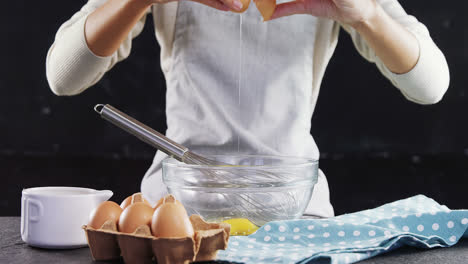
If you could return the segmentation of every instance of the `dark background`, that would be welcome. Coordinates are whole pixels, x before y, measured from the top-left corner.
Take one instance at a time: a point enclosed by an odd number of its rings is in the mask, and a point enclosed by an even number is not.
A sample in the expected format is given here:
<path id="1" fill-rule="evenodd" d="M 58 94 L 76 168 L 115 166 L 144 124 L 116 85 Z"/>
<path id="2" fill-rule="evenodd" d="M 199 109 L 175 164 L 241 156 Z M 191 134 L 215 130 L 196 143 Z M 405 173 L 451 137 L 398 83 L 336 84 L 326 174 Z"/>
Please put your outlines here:
<path id="1" fill-rule="evenodd" d="M 134 42 L 133 51 L 129 59 L 119 64 L 96 85 L 79 96 L 71 97 L 56 97 L 49 89 L 45 75 L 45 60 L 47 51 L 59 26 L 83 5 L 85 1 L 18 1 L 8 1 L 7 8 L 0 8 L 0 48 L 2 55 L 0 62 L 0 121 L 2 125 L 0 131 L 0 215 L 19 215 L 21 190 L 28 187 L 51 185 L 72 185 L 114 190 L 116 202 L 138 190 L 141 178 L 151 162 L 155 150 L 101 120 L 91 108 L 97 103 L 110 103 L 162 132 L 166 130 L 165 115 L 165 82 L 159 66 L 159 48 L 156 42 L 152 23 L 149 19 L 144 31 Z M 373 207 L 383 203 L 421 193 L 453 208 L 468 208 L 466 189 L 468 185 L 468 124 L 466 96 L 468 49 L 464 49 L 468 23 L 465 13 L 468 5 L 465 1 L 420 1 L 400 1 L 406 10 L 427 25 L 435 41 L 446 55 L 451 72 L 451 85 L 442 102 L 431 106 L 422 106 L 407 101 L 374 67 L 359 56 L 347 35 L 342 31 L 339 45 L 326 74 L 312 123 L 312 132 L 322 153 L 320 163 L 329 180 L 332 200 L 337 214 Z"/>

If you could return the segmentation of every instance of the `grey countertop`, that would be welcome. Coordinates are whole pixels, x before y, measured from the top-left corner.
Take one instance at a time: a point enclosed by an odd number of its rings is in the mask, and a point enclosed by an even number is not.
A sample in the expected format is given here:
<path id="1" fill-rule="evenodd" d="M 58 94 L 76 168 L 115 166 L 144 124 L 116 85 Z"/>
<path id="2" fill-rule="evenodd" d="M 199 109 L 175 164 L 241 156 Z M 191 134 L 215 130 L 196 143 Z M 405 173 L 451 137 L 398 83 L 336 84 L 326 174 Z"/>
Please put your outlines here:
<path id="1" fill-rule="evenodd" d="M 62 263 L 74 264 L 77 263 L 93 263 L 90 253 L 88 248 L 75 249 L 71 250 L 48 250 L 33 248 L 28 246 L 21 240 L 20 231 L 20 217 L 0 217 L 0 263 L 16 264 L 17 263 L 45 263 L 49 264 Z M 397 263 L 414 264 L 421 263 L 425 264 L 436 263 L 454 264 L 457 263 L 468 263 L 468 240 L 462 240 L 457 245 L 450 248 L 440 248 L 428 250 L 409 248 L 402 248 L 392 252 L 364 261 L 360 262 L 365 264 L 382 263 Z"/>

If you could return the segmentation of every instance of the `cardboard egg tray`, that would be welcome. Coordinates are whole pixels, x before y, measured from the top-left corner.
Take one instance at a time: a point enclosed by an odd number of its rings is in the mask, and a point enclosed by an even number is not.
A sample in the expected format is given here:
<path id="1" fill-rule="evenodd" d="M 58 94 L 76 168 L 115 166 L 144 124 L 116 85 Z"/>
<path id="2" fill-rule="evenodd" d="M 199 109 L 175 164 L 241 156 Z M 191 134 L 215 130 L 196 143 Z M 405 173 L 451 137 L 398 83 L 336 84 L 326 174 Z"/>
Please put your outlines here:
<path id="1" fill-rule="evenodd" d="M 131 234 L 122 233 L 117 231 L 117 227 L 115 221 L 108 221 L 99 229 L 95 229 L 87 226 L 83 226 L 94 261 L 106 261 L 119 259 L 122 256 L 125 263 L 129 264 L 138 263 L 153 263 L 154 259 L 159 264 L 171 263 L 169 264 L 187 263 L 198 261 L 210 261 L 215 259 L 218 250 L 227 248 L 230 230 L 230 225 L 225 223 L 207 223 L 198 215 L 191 215 L 190 220 L 195 232 L 194 237 L 180 238 L 157 238 L 151 235 L 150 227 L 146 226 L 140 226 L 135 232 Z"/>

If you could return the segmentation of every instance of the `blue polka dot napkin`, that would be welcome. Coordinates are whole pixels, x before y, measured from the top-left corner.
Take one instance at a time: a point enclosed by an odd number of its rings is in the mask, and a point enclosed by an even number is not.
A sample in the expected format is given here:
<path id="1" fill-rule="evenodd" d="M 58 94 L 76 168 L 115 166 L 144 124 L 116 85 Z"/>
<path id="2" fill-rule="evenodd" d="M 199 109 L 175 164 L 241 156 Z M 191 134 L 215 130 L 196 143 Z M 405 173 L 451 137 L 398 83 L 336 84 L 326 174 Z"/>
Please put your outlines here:
<path id="1" fill-rule="evenodd" d="M 324 260 L 329 263 L 352 263 L 407 245 L 421 248 L 448 247 L 457 243 L 460 238 L 464 236 L 468 237 L 468 210 L 451 210 L 429 198 L 421 195 L 394 202 L 377 208 L 327 219 L 320 219 L 280 221 L 267 223 L 255 233 L 245 237 L 239 236 L 231 237 L 228 249 L 218 253 L 218 260 L 248 263 L 307 263 L 313 260 Z"/>

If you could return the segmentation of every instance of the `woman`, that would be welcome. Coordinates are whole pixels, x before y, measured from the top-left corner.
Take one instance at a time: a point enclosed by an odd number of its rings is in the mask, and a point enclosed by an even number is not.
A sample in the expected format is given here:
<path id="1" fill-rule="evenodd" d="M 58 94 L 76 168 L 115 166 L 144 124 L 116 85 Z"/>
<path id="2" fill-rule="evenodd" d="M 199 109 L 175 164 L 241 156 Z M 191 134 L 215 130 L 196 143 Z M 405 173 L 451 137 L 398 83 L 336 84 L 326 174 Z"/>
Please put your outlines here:
<path id="1" fill-rule="evenodd" d="M 301 156 L 319 159 L 318 149 L 310 133 L 311 119 L 323 75 L 336 46 L 340 25 L 350 34 L 359 53 L 377 67 L 407 99 L 422 104 L 433 104 L 441 99 L 448 87 L 449 81 L 448 66 L 442 53 L 433 42 L 425 26 L 407 14 L 396 0 L 301 0 L 278 4 L 270 22 L 261 22 L 257 9 L 252 7 L 241 15 L 227 11 L 243 9 L 239 0 L 193 0 L 204 5 L 188 1 L 172 2 L 165 0 L 89 0 L 87 4 L 60 28 L 47 56 L 47 75 L 52 91 L 58 95 L 74 95 L 80 93 L 97 82 L 113 65 L 129 56 L 132 41 L 142 30 L 146 14 L 152 13 L 158 41 L 161 47 L 161 63 L 167 85 L 167 136 L 197 152 L 212 154 L 240 153 Z M 158 152 L 151 167 L 142 181 L 142 193 L 153 203 L 166 192 L 161 179 L 161 164 L 164 154 Z M 329 201 L 328 185 L 325 176 L 320 172 L 319 179 L 306 213 L 326 217 L 334 216 L 333 209 Z"/>

